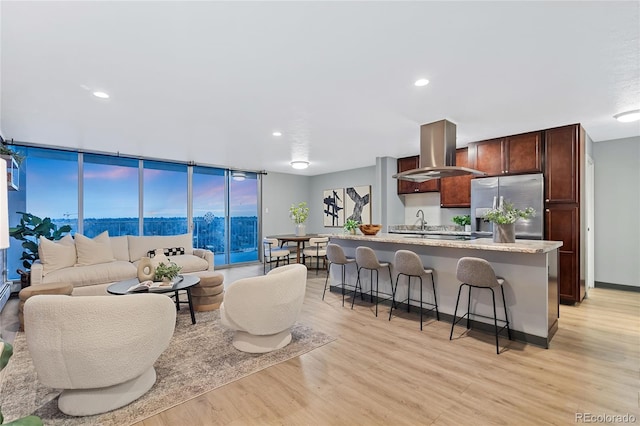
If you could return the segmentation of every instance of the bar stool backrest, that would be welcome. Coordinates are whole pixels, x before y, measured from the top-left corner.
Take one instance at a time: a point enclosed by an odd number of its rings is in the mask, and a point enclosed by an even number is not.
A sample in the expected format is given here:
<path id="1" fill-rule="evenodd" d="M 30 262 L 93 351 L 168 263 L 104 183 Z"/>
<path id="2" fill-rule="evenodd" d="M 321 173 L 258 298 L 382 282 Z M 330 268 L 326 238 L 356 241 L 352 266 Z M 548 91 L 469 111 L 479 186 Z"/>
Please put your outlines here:
<path id="1" fill-rule="evenodd" d="M 345 264 L 349 263 L 347 258 L 344 253 L 342 247 L 336 244 L 330 243 L 327 245 L 326 252 L 327 258 L 330 263 L 339 264 Z"/>
<path id="2" fill-rule="evenodd" d="M 383 267 L 379 262 L 374 250 L 368 247 L 362 246 L 356 247 L 356 262 L 359 268 L 372 269 L 379 269 Z"/>
<path id="3" fill-rule="evenodd" d="M 463 257 L 458 260 L 456 275 L 458 280 L 464 283 L 479 287 L 497 287 L 499 284 L 494 271 L 489 262 L 484 259 L 472 257 Z"/>
<path id="4" fill-rule="evenodd" d="M 396 273 L 414 276 L 419 276 L 424 275 L 424 268 L 421 260 L 419 256 L 415 253 L 411 251 L 407 250 L 398 250 L 395 254 L 393 263 Z"/>

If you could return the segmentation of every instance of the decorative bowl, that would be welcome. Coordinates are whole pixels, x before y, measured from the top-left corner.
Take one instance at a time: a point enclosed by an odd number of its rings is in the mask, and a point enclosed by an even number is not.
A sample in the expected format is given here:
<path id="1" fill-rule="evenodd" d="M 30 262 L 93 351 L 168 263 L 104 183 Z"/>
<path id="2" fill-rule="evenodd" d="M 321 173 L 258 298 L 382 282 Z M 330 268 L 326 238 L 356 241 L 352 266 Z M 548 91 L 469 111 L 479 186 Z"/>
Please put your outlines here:
<path id="1" fill-rule="evenodd" d="M 380 230 L 382 226 L 379 224 L 363 224 L 359 225 L 359 228 L 364 235 L 376 235 Z"/>

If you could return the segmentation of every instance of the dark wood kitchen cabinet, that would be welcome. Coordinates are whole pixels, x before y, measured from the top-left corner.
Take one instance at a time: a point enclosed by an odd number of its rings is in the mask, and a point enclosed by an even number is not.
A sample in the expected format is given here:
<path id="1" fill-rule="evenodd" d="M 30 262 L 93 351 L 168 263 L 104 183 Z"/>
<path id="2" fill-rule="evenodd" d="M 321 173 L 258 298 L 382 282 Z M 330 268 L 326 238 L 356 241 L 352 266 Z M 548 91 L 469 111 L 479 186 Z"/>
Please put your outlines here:
<path id="1" fill-rule="evenodd" d="M 471 191 L 471 175 L 459 176 L 444 178 L 441 179 L 440 188 L 440 193 L 441 207 L 447 208 L 470 207 Z M 468 148 L 460 148 L 456 150 L 456 166 L 464 167 L 468 167 Z"/>
<path id="2" fill-rule="evenodd" d="M 554 204 L 561 203 L 578 203 L 579 185 L 579 125 L 575 125 L 545 130 L 545 202 Z"/>
<path id="3" fill-rule="evenodd" d="M 545 240 L 562 241 L 563 245 L 559 248 L 558 269 L 559 288 L 560 298 L 563 302 L 573 303 L 581 301 L 584 297 L 585 287 L 584 280 L 580 280 L 579 271 L 579 233 L 580 213 L 578 205 L 556 205 L 546 208 L 545 227 L 546 229 Z"/>
<path id="4" fill-rule="evenodd" d="M 472 143 L 469 144 L 469 167 L 482 171 L 491 176 L 532 173 L 542 173 L 542 132 L 538 131 Z"/>
<path id="5" fill-rule="evenodd" d="M 489 176 L 495 176 L 504 174 L 504 166 L 503 162 L 504 152 L 504 138 L 498 138 L 500 139 L 495 139 L 471 143 L 468 146 L 468 162 L 471 168 L 485 172 Z"/>
<path id="6" fill-rule="evenodd" d="M 544 130 L 544 168 L 545 190 L 545 239 L 564 242 L 559 251 L 559 271 L 558 275 L 560 299 L 563 303 L 574 303 L 582 301 L 585 295 L 586 243 L 586 232 L 584 232 L 583 213 L 584 204 L 581 200 L 581 189 L 584 185 L 585 140 L 588 136 L 579 124 Z"/>
<path id="7" fill-rule="evenodd" d="M 419 183 L 397 179 L 397 193 L 400 194 L 423 193 L 428 192 L 436 192 L 440 191 L 440 179 L 434 179 Z M 409 170 L 419 168 L 419 156 L 413 156 L 409 157 L 399 158 L 397 161 L 397 169 L 398 173 Z"/>

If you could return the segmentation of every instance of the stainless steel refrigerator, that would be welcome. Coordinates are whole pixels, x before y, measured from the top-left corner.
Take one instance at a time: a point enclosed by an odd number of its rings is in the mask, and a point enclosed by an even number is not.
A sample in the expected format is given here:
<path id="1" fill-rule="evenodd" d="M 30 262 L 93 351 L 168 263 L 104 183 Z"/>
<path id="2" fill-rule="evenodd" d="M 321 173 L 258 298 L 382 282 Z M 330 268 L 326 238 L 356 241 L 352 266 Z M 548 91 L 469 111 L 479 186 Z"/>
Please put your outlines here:
<path id="1" fill-rule="evenodd" d="M 471 222 L 473 235 L 481 237 L 487 237 L 492 235 L 492 223 L 484 220 L 484 215 L 488 210 L 498 207 L 502 201 L 513 204 L 515 208 L 520 209 L 531 207 L 536 211 L 535 217 L 528 219 L 519 219 L 515 226 L 516 238 L 529 239 L 543 239 L 543 184 L 543 174 L 529 174 L 523 175 L 482 178 L 476 178 L 471 181 Z"/>

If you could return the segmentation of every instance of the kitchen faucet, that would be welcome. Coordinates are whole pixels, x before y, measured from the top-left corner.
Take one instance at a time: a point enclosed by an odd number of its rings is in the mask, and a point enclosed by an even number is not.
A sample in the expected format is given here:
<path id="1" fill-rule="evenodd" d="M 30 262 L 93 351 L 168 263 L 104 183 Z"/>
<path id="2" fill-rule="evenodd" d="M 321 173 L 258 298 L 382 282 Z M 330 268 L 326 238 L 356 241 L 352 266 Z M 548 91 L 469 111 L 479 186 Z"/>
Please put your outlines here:
<path id="1" fill-rule="evenodd" d="M 426 223 L 425 219 L 424 218 L 424 213 L 422 209 L 419 209 L 416 214 L 416 217 L 420 217 L 421 219 L 420 231 L 424 231 Z"/>

